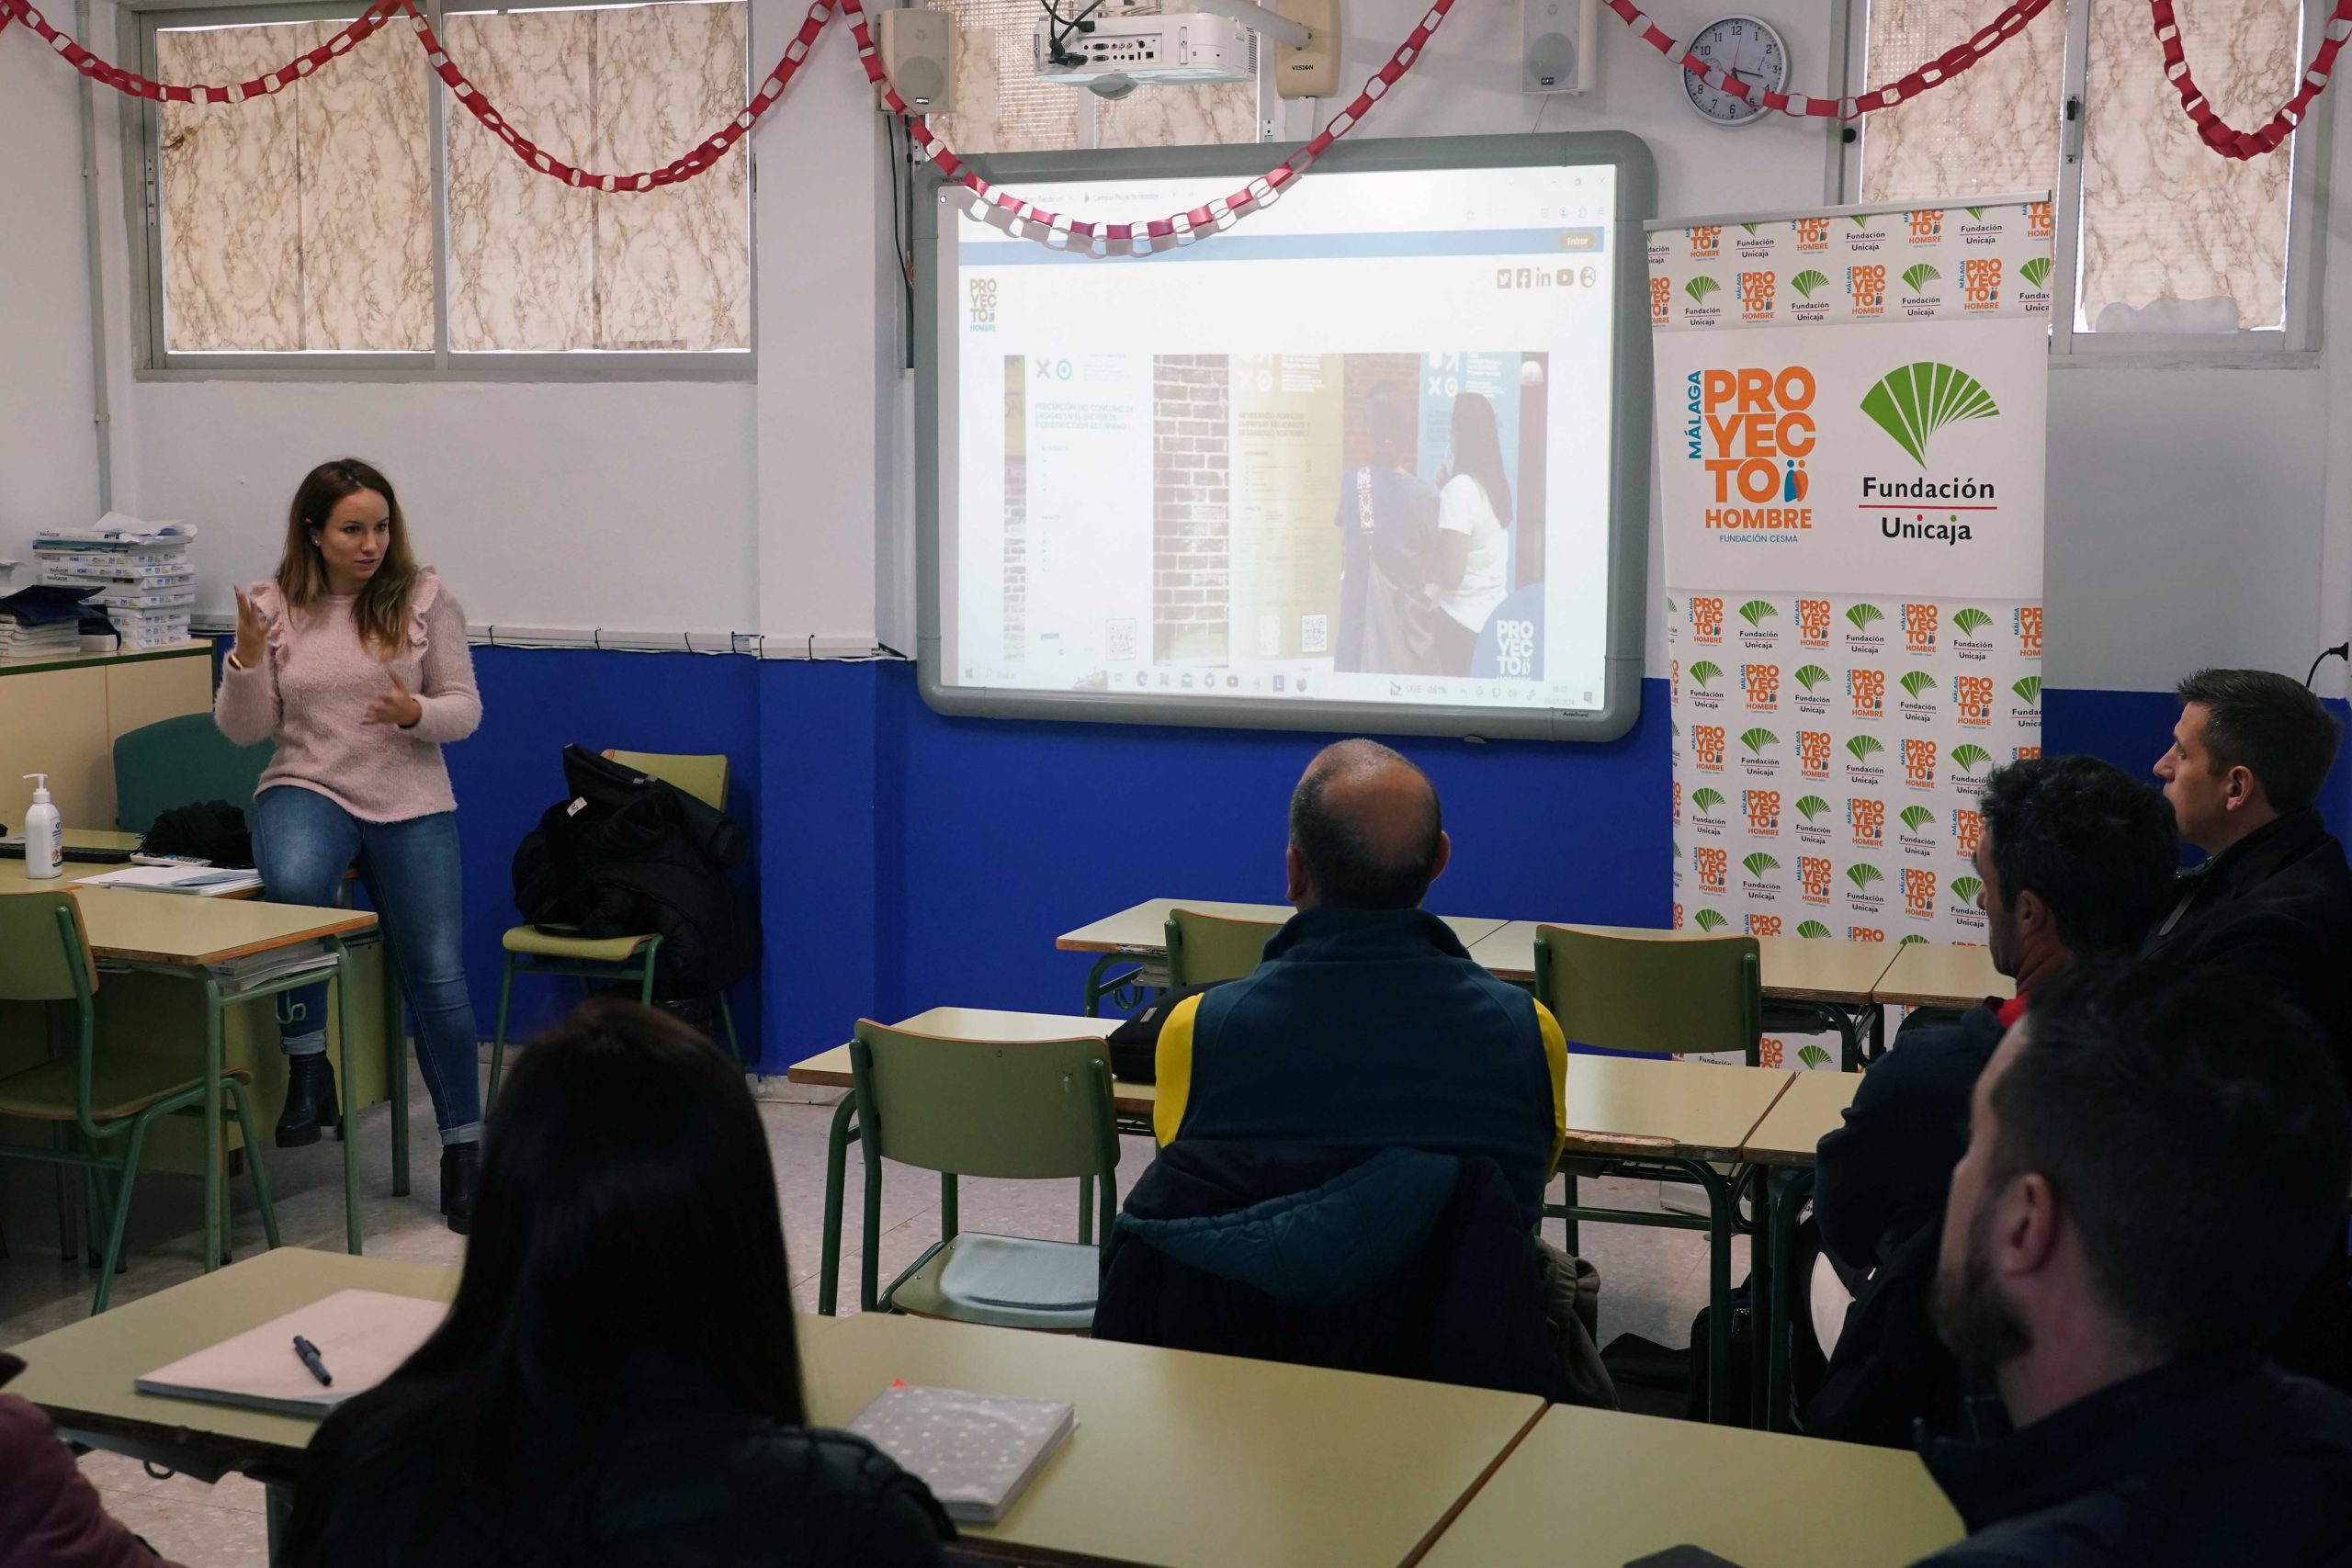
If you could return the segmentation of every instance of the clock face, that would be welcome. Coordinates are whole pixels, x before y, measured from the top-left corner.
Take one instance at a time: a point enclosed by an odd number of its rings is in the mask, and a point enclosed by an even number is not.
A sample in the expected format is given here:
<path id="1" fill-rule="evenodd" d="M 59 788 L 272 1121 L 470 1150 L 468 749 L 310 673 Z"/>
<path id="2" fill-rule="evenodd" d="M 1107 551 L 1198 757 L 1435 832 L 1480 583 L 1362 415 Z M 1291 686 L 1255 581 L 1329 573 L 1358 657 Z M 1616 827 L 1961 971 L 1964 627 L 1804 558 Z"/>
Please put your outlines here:
<path id="1" fill-rule="evenodd" d="M 1721 17 L 1703 28 L 1687 48 L 1690 58 L 1745 82 L 1752 96 L 1745 101 L 1685 70 L 1681 80 L 1688 101 L 1702 117 L 1717 125 L 1736 126 L 1752 122 L 1766 112 L 1758 96 L 1764 90 L 1786 92 L 1789 77 L 1789 60 L 1783 39 L 1770 24 L 1750 16 L 1736 15 Z"/>

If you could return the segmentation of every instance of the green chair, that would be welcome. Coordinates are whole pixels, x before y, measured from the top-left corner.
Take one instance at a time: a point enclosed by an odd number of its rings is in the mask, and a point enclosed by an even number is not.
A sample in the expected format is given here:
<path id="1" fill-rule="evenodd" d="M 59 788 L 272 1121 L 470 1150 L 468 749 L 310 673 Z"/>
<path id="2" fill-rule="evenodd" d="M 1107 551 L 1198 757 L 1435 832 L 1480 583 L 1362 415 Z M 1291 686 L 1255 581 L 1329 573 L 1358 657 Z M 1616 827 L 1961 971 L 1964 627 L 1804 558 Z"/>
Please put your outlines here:
<path id="1" fill-rule="evenodd" d="M 1555 1017 L 1567 1041 L 1618 1052 L 1661 1055 L 1741 1051 L 1748 1066 L 1758 1065 L 1763 1021 L 1758 943 L 1748 936 L 1682 940 L 1622 937 L 1540 924 L 1534 942 L 1535 996 Z M 1578 1225 L 1583 1220 L 1707 1231 L 1710 1237 L 1710 1419 L 1720 1420 L 1730 1407 L 1730 1244 L 1736 1222 L 1736 1177 L 1703 1161 L 1670 1159 L 1570 1160 L 1561 1163 L 1566 1202 L 1546 1205 L 1545 1215 L 1564 1220 L 1568 1251 L 1578 1251 Z M 1607 1175 L 1695 1184 L 1709 1196 L 1711 1217 L 1585 1206 L 1577 1200 L 1579 1175 Z"/>
<path id="2" fill-rule="evenodd" d="M 73 1052 L 0 1079 L 0 1116 L 51 1123 L 78 1137 L 79 1147 L 53 1148 L 0 1143 L 0 1157 L 28 1159 L 112 1177 L 117 1187 L 91 1314 L 104 1312 L 121 1254 L 134 1181 L 149 1129 L 160 1117 L 205 1107 L 209 1090 L 202 1071 L 185 1077 L 167 1065 L 101 1059 L 96 1043 L 96 971 L 73 891 L 44 891 L 0 895 L 0 998 L 71 1006 Z M 273 1249 L 280 1244 L 263 1156 L 249 1112 L 244 1068 L 220 1075 L 242 1135 L 267 1243 Z M 207 1235 L 228 1235 L 227 1216 L 207 1214 Z"/>
<path id="3" fill-rule="evenodd" d="M 113 742 L 113 768 L 118 801 L 117 829 L 126 832 L 147 833 L 162 812 L 189 803 L 220 799 L 251 815 L 258 783 L 274 748 L 268 741 L 240 748 L 222 736 L 209 713 L 181 715 L 127 732 Z"/>
<path id="4" fill-rule="evenodd" d="M 494 1100 L 502 1077 L 514 977 L 517 973 L 578 979 L 584 994 L 593 981 L 636 980 L 642 1002 L 651 1003 L 661 938 L 652 934 L 592 939 L 551 933 L 526 924 L 503 932 L 501 990 L 493 1043 L 488 1098 Z M 602 756 L 658 779 L 718 810 L 724 811 L 730 765 L 726 755 L 676 755 L 608 750 Z M 740 1065 L 742 1058 L 728 998 L 722 987 L 716 995 L 728 1050 Z"/>
<path id="5" fill-rule="evenodd" d="M 1283 928 L 1280 923 L 1220 917 L 1179 908 L 1171 910 L 1166 924 L 1167 961 L 1171 988 L 1244 977 L 1259 966 L 1266 942 Z"/>
<path id="6" fill-rule="evenodd" d="M 865 1176 L 860 1307 L 1002 1326 L 1076 1333 L 1091 1329 L 1101 1263 L 1091 1234 L 1107 1236 L 1118 1206 L 1114 1182 L 1120 1150 L 1113 1119 L 1110 1069 L 1102 1041 L 1091 1037 L 1029 1043 L 987 1043 L 910 1033 L 861 1020 L 851 1046 Z M 1082 1216 L 1079 1244 L 960 1231 L 957 1182 L 962 1176 L 1015 1179 L 1100 1179 L 1096 1212 Z M 884 1159 L 937 1171 L 941 1176 L 942 1236 L 885 1290 L 877 1290 Z M 839 1215 L 829 1213 L 823 1268 L 827 1279 L 838 1275 Z"/>

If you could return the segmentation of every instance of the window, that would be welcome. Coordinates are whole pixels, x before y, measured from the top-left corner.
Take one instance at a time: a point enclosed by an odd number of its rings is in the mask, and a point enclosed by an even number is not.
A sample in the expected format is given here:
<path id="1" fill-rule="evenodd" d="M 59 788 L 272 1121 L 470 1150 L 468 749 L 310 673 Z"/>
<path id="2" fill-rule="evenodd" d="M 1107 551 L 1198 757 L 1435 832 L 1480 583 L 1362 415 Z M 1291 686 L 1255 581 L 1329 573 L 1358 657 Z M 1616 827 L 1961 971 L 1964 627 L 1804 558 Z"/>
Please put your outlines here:
<path id="1" fill-rule="evenodd" d="M 2252 162 L 2226 160 L 2202 146 L 2168 78 L 2143 0 L 2069 0 L 2053 6 L 1967 74 L 1894 108 L 1867 115 L 1846 164 L 1849 199 L 1870 203 L 2052 189 L 2059 202 L 2059 263 L 2075 303 L 2052 333 L 2059 353 L 2157 347 L 2168 354 L 2312 348 L 2314 299 L 2308 299 L 2316 160 L 2296 156 L 2308 139 L 2329 135 L 2324 96 L 2287 147 Z M 2185 51 L 2201 88 L 2230 124 L 2259 126 L 2293 93 L 2321 23 L 2297 0 L 2175 0 Z M 1983 26 L 2000 10 L 1999 0 L 1855 0 L 1860 10 L 1848 91 L 1896 79 Z"/>
<path id="2" fill-rule="evenodd" d="M 678 355 L 747 369 L 751 339 L 749 164 L 741 148 L 696 180 L 638 195 L 575 189 L 531 170 L 446 92 L 406 28 L 396 23 L 279 95 L 238 105 L 141 105 L 149 127 L 151 362 L 159 368 L 280 367 L 335 355 L 335 366 L 481 369 L 488 355 L 526 369 L 554 364 L 516 355 L 629 355 L 648 373 L 678 374 Z M 433 19 L 453 59 L 522 132 L 566 162 L 613 173 L 659 166 L 740 112 L 748 96 L 749 11 L 744 0 L 672 0 L 654 4 L 441 11 Z M 155 11 L 142 17 L 148 73 L 173 82 L 239 83 L 281 66 L 339 31 L 351 9 L 339 4 L 325 13 Z"/>
<path id="3" fill-rule="evenodd" d="M 1044 13 L 1042 0 L 944 0 L 960 30 L 961 47 L 951 81 L 956 112 L 936 118 L 942 135 L 960 152 L 978 153 L 1069 150 L 1079 148 L 1248 142 L 1259 140 L 1260 85 L 1250 83 L 1140 87 L 1124 100 L 1104 100 L 1083 88 L 1038 81 L 1033 53 L 1035 23 Z M 1094 15 L 1141 15 L 1159 11 L 1155 0 L 1108 0 Z M 1271 51 L 1259 50 L 1261 80 L 1264 79 Z M 1079 12 L 1064 3 L 1060 14 L 1074 17 Z"/>

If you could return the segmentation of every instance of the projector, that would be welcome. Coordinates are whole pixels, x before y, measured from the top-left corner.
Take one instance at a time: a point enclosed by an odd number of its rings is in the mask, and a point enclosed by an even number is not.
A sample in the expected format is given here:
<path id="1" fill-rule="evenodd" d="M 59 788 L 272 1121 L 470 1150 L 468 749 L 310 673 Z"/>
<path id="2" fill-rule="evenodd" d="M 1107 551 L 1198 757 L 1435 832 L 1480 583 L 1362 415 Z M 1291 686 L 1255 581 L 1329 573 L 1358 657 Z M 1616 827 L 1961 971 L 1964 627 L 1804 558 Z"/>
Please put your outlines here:
<path id="1" fill-rule="evenodd" d="M 1257 32 L 1234 19 L 1200 13 L 1133 15 L 1097 20 L 1091 32 L 1071 33 L 1061 45 L 1062 63 L 1055 62 L 1054 38 L 1062 28 L 1049 17 L 1040 17 L 1033 39 L 1033 56 L 1038 81 L 1088 87 L 1103 97 L 1123 97 L 1141 84 L 1202 84 L 1253 82 L 1257 73 Z"/>

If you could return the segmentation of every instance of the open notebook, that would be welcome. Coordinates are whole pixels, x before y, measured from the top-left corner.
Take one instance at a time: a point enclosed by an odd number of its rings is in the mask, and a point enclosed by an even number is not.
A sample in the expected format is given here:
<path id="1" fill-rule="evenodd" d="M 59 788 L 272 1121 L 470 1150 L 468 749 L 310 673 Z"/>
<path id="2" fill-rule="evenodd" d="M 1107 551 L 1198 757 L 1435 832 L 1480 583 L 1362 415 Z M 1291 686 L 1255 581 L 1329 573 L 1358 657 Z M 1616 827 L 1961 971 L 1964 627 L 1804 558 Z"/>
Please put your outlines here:
<path id="1" fill-rule="evenodd" d="M 360 1290 L 344 1290 L 136 1379 L 134 1386 L 142 1393 L 302 1416 L 323 1416 L 340 1403 L 379 1383 L 424 1343 L 447 1314 L 447 1303 Z M 330 1387 L 319 1383 L 292 1348 L 297 1334 L 313 1343 L 334 1381 Z"/>
<path id="2" fill-rule="evenodd" d="M 895 1384 L 877 1396 L 849 1426 L 925 1483 L 951 1518 L 961 1522 L 990 1524 L 999 1521 L 1074 1427 L 1074 1407 L 1065 1402 Z"/>

